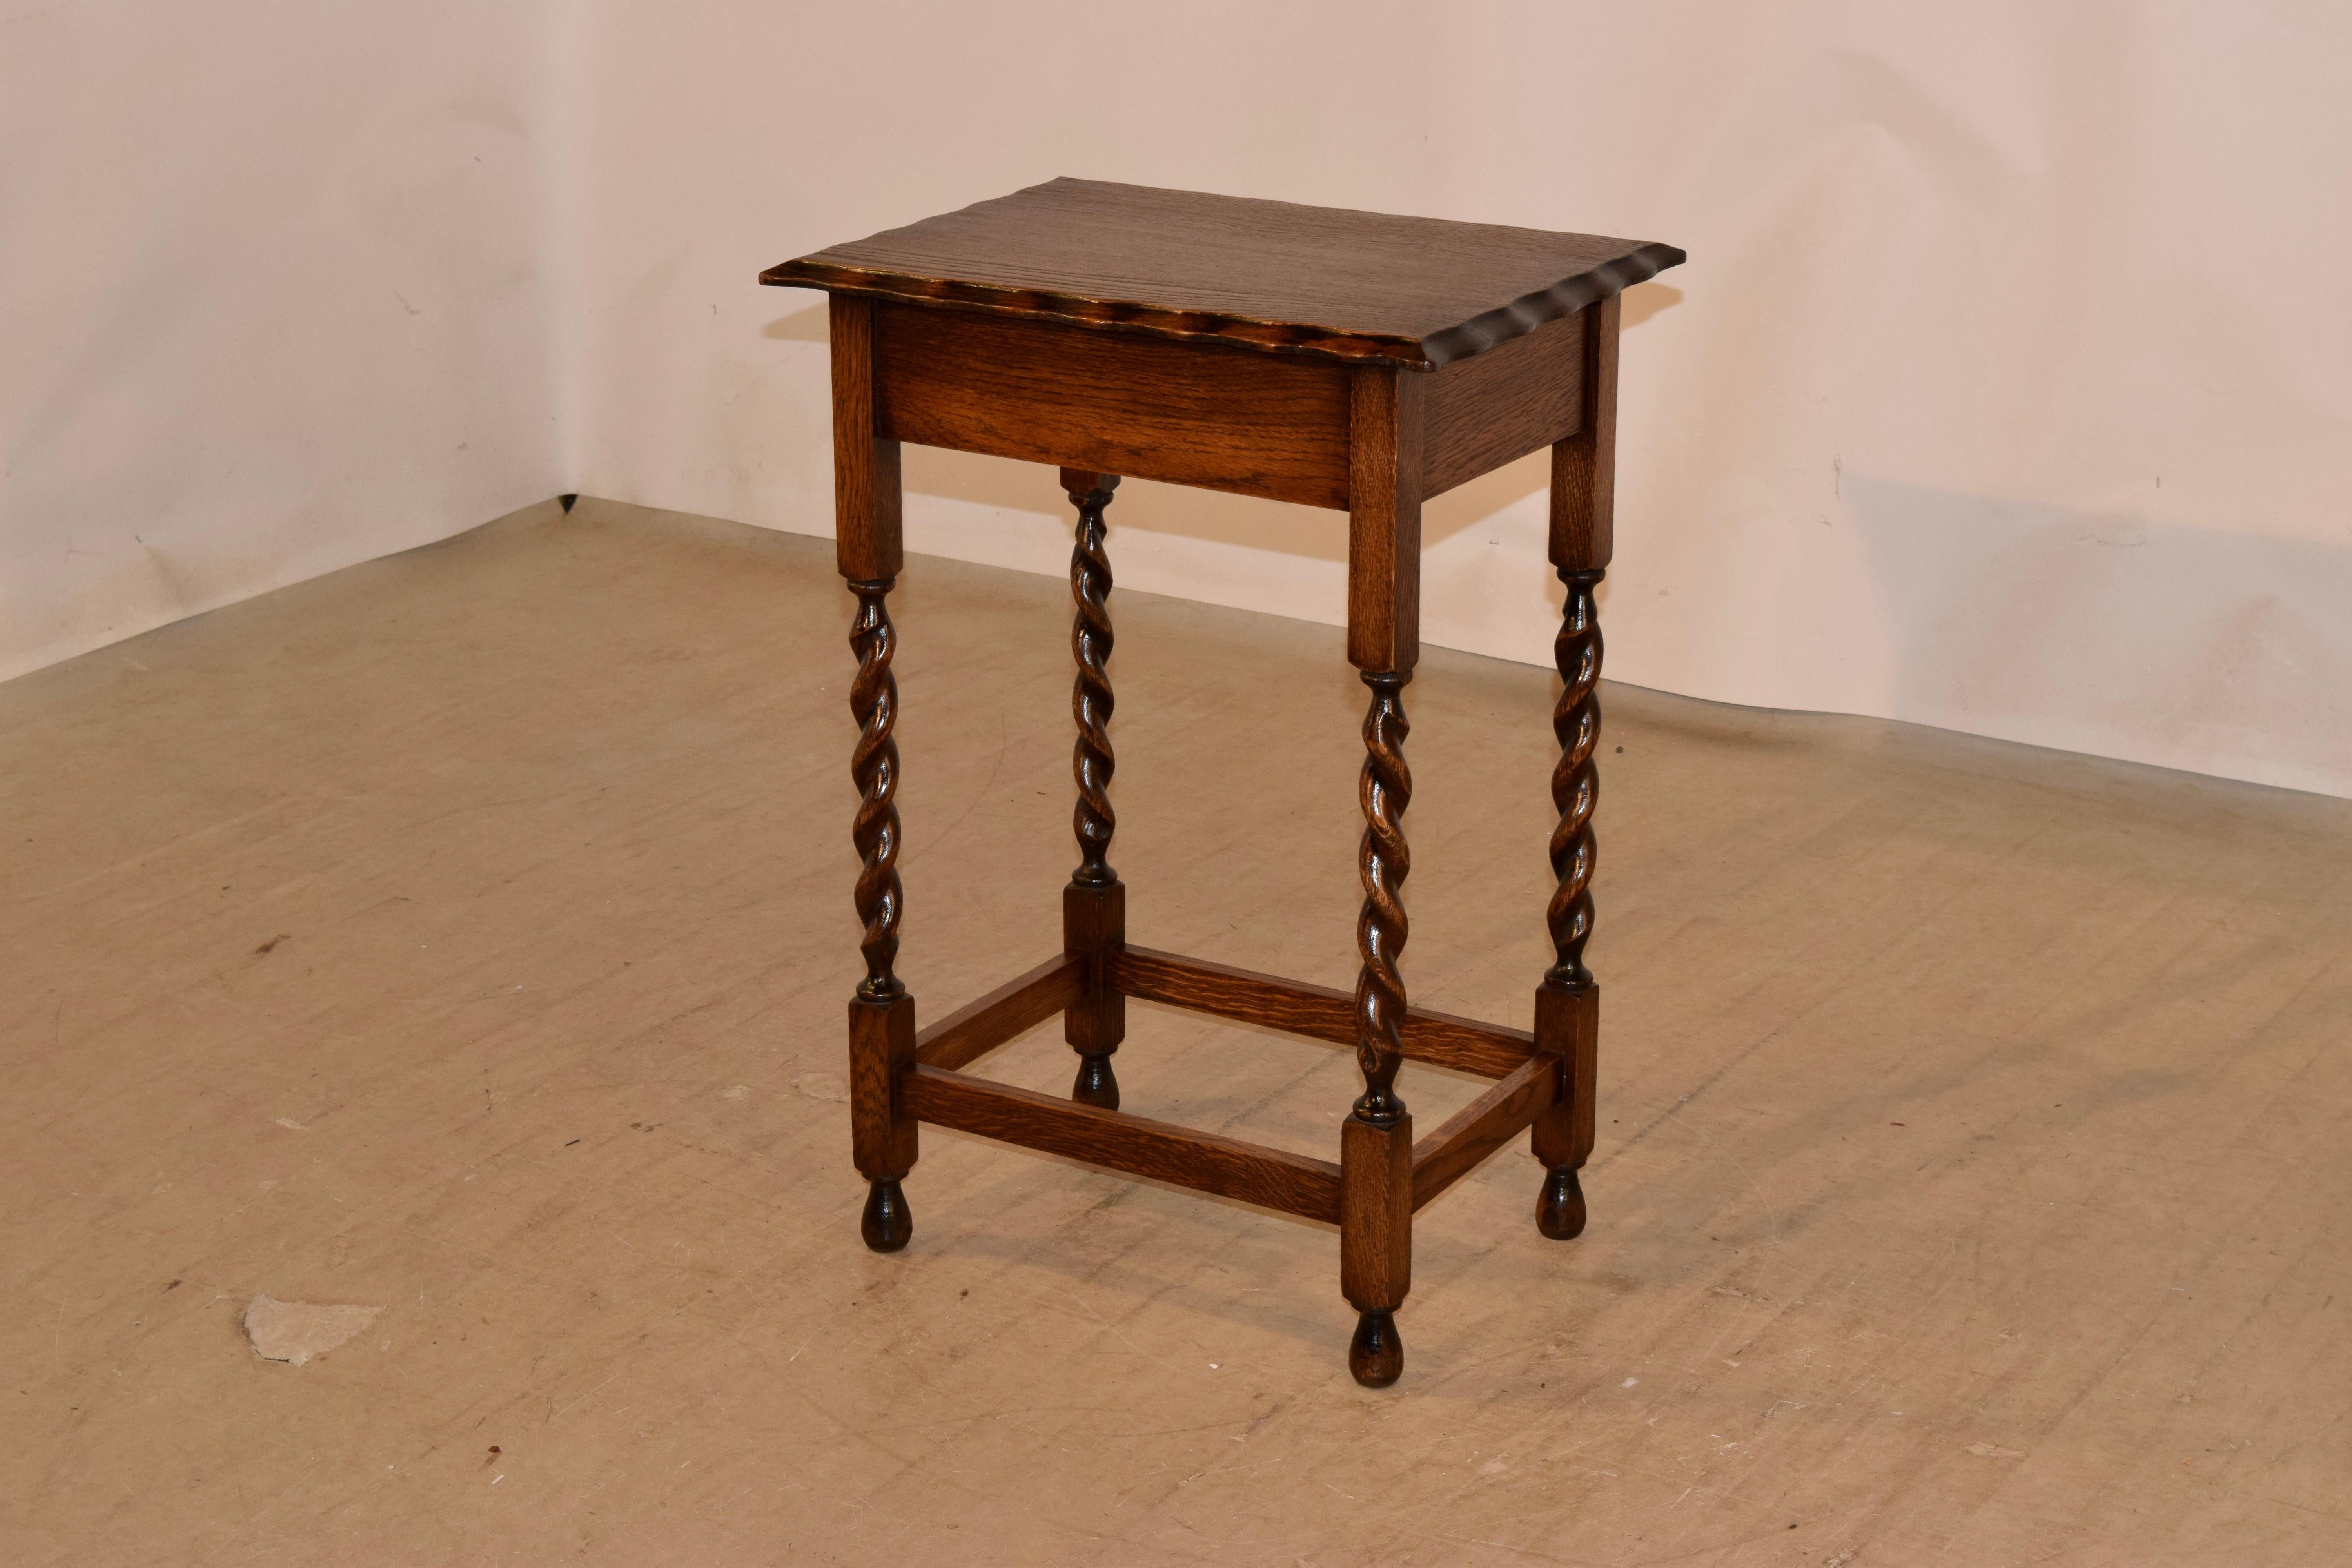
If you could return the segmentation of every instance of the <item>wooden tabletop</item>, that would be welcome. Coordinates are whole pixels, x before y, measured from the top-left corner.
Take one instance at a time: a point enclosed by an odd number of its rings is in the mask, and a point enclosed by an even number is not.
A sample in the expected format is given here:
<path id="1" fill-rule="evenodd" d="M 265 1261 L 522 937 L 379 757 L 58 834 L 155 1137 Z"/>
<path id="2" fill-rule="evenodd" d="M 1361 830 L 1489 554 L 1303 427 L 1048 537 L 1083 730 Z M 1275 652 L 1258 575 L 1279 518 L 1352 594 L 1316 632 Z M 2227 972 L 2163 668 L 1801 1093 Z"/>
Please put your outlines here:
<path id="1" fill-rule="evenodd" d="M 761 274 L 761 282 L 968 309 L 1278 353 L 1432 369 L 1475 355 L 1685 261 L 1685 252 L 1670 246 L 1601 237 L 1446 221 L 1064 178 L 783 263 Z"/>

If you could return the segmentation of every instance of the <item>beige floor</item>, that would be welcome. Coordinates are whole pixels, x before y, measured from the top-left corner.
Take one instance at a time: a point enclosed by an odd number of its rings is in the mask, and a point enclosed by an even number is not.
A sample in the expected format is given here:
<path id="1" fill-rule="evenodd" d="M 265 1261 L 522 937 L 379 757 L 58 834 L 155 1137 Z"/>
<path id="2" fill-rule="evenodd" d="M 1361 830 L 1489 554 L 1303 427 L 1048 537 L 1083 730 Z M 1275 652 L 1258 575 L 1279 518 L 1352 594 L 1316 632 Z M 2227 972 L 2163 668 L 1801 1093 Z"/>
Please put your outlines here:
<path id="1" fill-rule="evenodd" d="M 1574 1245 L 1538 1237 L 1525 1150 L 1502 1153 L 1422 1215 L 1402 1383 L 1381 1394 L 1350 1384 L 1330 1231 L 927 1130 L 908 1253 L 866 1254 L 846 1141 L 840 1017 L 854 976 L 844 595 L 823 543 L 589 503 L 568 521 L 542 511 L 163 630 L 0 687 L 5 947 L 0 1322 L 0 1563 L 2314 1563 L 2351 1562 L 2352 805 L 1854 720 L 1751 713 L 1618 688 L 1610 693 L 1596 963 L 1608 989 L 1591 1230 Z M 1331 629 L 1121 594 L 1117 850 L 1140 942 L 1350 984 L 1360 694 Z M 1053 950 L 1068 843 L 1066 608 L 1056 582 L 923 559 L 902 586 L 908 978 L 932 1017 Z M 1410 983 L 1429 1005 L 1524 1022 L 1543 962 L 1549 676 L 1438 651 L 1413 687 Z M 1129 1108 L 1323 1153 L 1355 1089 L 1346 1054 L 1139 1005 L 1120 1066 Z M 257 1360 L 238 1325 L 257 1295 L 383 1308 L 365 1334 L 304 1367 Z M 985 1069 L 1059 1089 L 1069 1056 L 1048 1027 Z M 1469 1083 L 1409 1066 L 1402 1088 L 1424 1119 L 1466 1101 Z"/>

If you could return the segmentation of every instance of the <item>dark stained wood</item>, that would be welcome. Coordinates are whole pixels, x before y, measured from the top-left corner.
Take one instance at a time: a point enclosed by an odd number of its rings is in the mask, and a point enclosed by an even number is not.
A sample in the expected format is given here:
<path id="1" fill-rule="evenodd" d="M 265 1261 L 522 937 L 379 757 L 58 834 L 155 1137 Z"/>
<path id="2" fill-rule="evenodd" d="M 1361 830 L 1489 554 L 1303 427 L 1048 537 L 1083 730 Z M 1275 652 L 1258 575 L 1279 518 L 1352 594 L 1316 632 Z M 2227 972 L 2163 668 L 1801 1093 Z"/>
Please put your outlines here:
<path id="1" fill-rule="evenodd" d="M 966 1066 L 1073 1005 L 1083 994 L 1088 965 L 1085 956 L 1066 952 L 1044 963 L 918 1033 L 914 1053 L 920 1063 L 951 1070 Z"/>
<path id="2" fill-rule="evenodd" d="M 904 892 L 896 868 L 900 825 L 895 804 L 899 761 L 894 737 L 898 696 L 891 668 L 896 638 L 884 602 L 902 563 L 901 492 L 898 446 L 878 434 L 874 418 L 871 304 L 837 295 L 830 300 L 837 564 L 858 599 L 849 641 L 860 663 L 849 693 L 860 732 L 853 752 L 852 774 L 860 795 L 851 833 L 862 864 L 854 891 L 866 973 L 849 1007 L 854 1162 L 870 1182 L 860 1230 L 866 1246 L 879 1253 L 900 1250 L 911 1237 L 911 1217 L 899 1184 L 918 1155 L 917 1123 L 896 1103 L 895 1080 L 914 1058 L 913 1004 L 893 971 Z"/>
<path id="3" fill-rule="evenodd" d="M 892 581 L 887 580 L 851 583 L 859 605 L 848 640 L 860 663 L 850 687 L 851 708 L 860 726 L 850 769 L 860 796 L 851 832 L 861 863 L 852 899 L 863 930 L 860 944 L 868 973 L 858 987 L 859 996 L 882 1001 L 904 994 L 894 970 L 904 892 L 897 868 L 901 828 L 895 803 L 900 763 L 894 735 L 898 696 L 891 668 L 897 639 L 885 603 Z"/>
<path id="4" fill-rule="evenodd" d="M 1349 1345 L 1349 1361 L 1351 1374 L 1360 1385 L 1374 1388 L 1389 1387 L 1401 1376 L 1403 1363 L 1403 1350 L 1391 1309 L 1361 1310 Z"/>
<path id="5" fill-rule="evenodd" d="M 912 1168 L 919 1154 L 916 1122 L 898 1101 L 895 1088 L 900 1075 L 913 1067 L 915 1058 L 913 1000 L 903 995 L 883 1003 L 857 998 L 849 1005 L 851 1101 L 854 1157 L 858 1169 L 870 1179 L 904 1177 Z"/>
<path id="6" fill-rule="evenodd" d="M 1065 1014 L 1065 1037 L 1080 1057 L 1070 1098 L 1107 1111 L 1118 1110 L 1121 1097 L 1111 1058 L 1125 1034 L 1125 998 L 1108 982 L 1104 955 L 1124 942 L 1124 888 L 1107 859 L 1117 823 L 1108 791 L 1116 768 L 1108 725 L 1116 704 L 1108 668 L 1115 641 L 1108 601 L 1113 581 L 1106 547 L 1106 510 L 1119 481 L 1118 475 L 1062 467 L 1059 477 L 1078 514 L 1071 568 L 1075 678 L 1072 703 L 1077 731 L 1073 763 L 1076 792 L 1073 823 L 1081 859 L 1065 893 L 1065 948 L 1086 960 L 1085 993 Z"/>
<path id="7" fill-rule="evenodd" d="M 861 1218 L 861 1237 L 871 1250 L 881 1253 L 901 1251 L 912 1237 L 911 1214 L 899 1180 L 893 1178 L 872 1182 Z"/>
<path id="8" fill-rule="evenodd" d="M 1552 1101 L 1532 1122 L 1531 1151 L 1549 1169 L 1537 1200 L 1539 1232 L 1553 1239 L 1570 1239 L 1581 1233 L 1586 1222 L 1585 1202 L 1576 1173 L 1588 1161 L 1596 1138 L 1599 985 L 1571 989 L 1548 980 L 1537 992 L 1537 1048 L 1556 1063 L 1557 1089 Z"/>
<path id="9" fill-rule="evenodd" d="M 1417 661 L 1421 538 L 1421 480 L 1427 376 L 1366 365 L 1352 373 L 1349 507 L 1349 510 L 1348 654 L 1351 663 L 1364 672 L 1409 673 Z"/>
<path id="10" fill-rule="evenodd" d="M 1108 955 L 1124 942 L 1124 884 L 1114 879 L 1104 885 L 1070 884 L 1063 889 L 1066 955 L 1082 963 L 1080 990 L 1065 1013 L 1065 1038 L 1082 1058 L 1073 1085 L 1072 1099 L 1107 1110 L 1118 1110 L 1119 1091 L 1110 1058 L 1125 1037 L 1125 997 L 1109 981 Z"/>
<path id="11" fill-rule="evenodd" d="M 850 1071 L 849 1076 L 854 1160 L 858 1171 L 869 1180 L 869 1195 L 860 1230 L 873 1250 L 887 1252 L 903 1248 L 912 1231 L 898 1183 L 913 1167 L 919 1155 L 919 1123 L 902 1102 L 898 1091 L 904 1074 L 914 1068 L 915 1038 L 912 998 L 902 994 L 887 1000 L 854 999 L 849 1005 Z"/>
<path id="12" fill-rule="evenodd" d="M 1538 1054 L 1580 1060 L 1595 1049 L 1599 1027 L 1599 985 L 1595 984 L 1574 988 L 1549 980 L 1538 989 L 1536 1000 L 1536 1028 L 1532 1036 L 1534 1050 Z M 1586 1148 L 1589 1152 L 1590 1134 L 1588 1130 Z"/>
<path id="13" fill-rule="evenodd" d="M 878 427 L 898 440 L 1183 484 L 1332 509 L 1348 507 L 1349 373 L 1345 367 L 1197 350 L 1181 344 L 940 310 L 887 304 L 876 308 L 876 373 Z"/>
<path id="14" fill-rule="evenodd" d="M 1393 1383 L 1402 1369 L 1402 1348 L 1391 1314 L 1404 1301 L 1411 1286 L 1412 1192 L 1412 1118 L 1402 1114 L 1392 1122 L 1379 1125 L 1354 1115 L 1342 1124 L 1341 1277 L 1343 1295 L 1360 1312 L 1350 1351 L 1350 1371 L 1360 1384 L 1377 1387 Z"/>
<path id="15" fill-rule="evenodd" d="M 1555 706 L 1554 729 L 1559 750 L 1550 789 L 1559 817 L 1548 848 L 1556 883 L 1545 917 L 1556 956 L 1537 994 L 1537 1048 L 1559 1060 L 1559 1090 L 1554 1105 L 1535 1122 L 1530 1144 L 1548 1172 L 1538 1196 L 1537 1215 L 1539 1233 L 1555 1239 L 1573 1239 L 1586 1225 L 1586 1205 L 1576 1173 L 1589 1157 L 1594 1140 L 1599 988 L 1583 958 L 1595 917 L 1591 887 L 1598 852 L 1591 822 L 1597 801 L 1597 757 L 1601 730 L 1598 684 L 1603 654 L 1595 593 L 1603 574 L 1599 569 L 1560 568 L 1566 595 L 1555 656 L 1563 684 Z"/>
<path id="16" fill-rule="evenodd" d="M 1582 416 L 1576 433 L 1555 445 L 1550 500 L 1549 559 L 1562 573 L 1602 570 L 1612 557 L 1618 345 L 1622 301 L 1614 294 L 1586 308 L 1580 400 Z"/>
<path id="17" fill-rule="evenodd" d="M 894 578 L 902 568 L 902 487 L 898 443 L 885 437 L 877 421 L 874 378 L 873 307 L 869 300 L 836 294 L 829 300 L 833 403 L 837 564 L 842 575 L 856 582 Z"/>
<path id="18" fill-rule="evenodd" d="M 1288 354 L 1433 369 L 1486 351 L 1685 260 L 1675 247 L 1608 237 L 1377 214 L 1064 178 L 783 263 L 761 274 L 763 282 L 908 300 Z"/>
<path id="19" fill-rule="evenodd" d="M 1684 258 L 1666 246 L 1061 180 L 772 268 L 761 279 L 831 292 L 838 559 L 856 597 L 856 899 L 867 972 L 851 1012 L 851 1117 L 856 1164 L 871 1184 L 861 1230 L 877 1251 L 903 1248 L 912 1233 L 904 1191 L 920 1120 L 1339 1225 L 1343 1289 L 1360 1314 L 1349 1363 L 1360 1383 L 1385 1387 L 1403 1367 L 1394 1313 L 1411 1288 L 1412 1215 L 1525 1127 L 1545 1172 L 1536 1217 L 1545 1237 L 1575 1237 L 1587 1220 L 1579 1175 L 1595 1139 L 1598 987 L 1583 959 L 1591 927 L 1601 646 L 1595 595 L 1612 549 L 1619 291 Z M 1352 994 L 1125 945 L 1125 889 L 1112 868 L 1111 580 L 1104 509 L 1122 474 L 1349 511 L 1349 655 L 1373 692 L 1364 727 L 1359 985 Z M 899 450 L 907 441 L 1054 464 L 1080 515 L 1073 563 L 1077 868 L 1065 892 L 1065 952 L 921 1033 L 895 967 L 901 909 L 893 629 L 884 604 L 903 560 Z M 1568 589 L 1559 639 L 1550 967 L 1538 992 L 1533 1034 L 1409 1007 L 1400 961 L 1407 935 L 1403 689 L 1417 660 L 1422 510 L 1424 500 L 1549 445 L 1553 455 L 1549 552 Z M 1366 1081 L 1336 1165 L 1121 1113 L 1112 1064 L 1131 995 L 1356 1047 Z M 1068 1101 L 953 1071 L 1058 1012 L 1081 1064 Z M 1498 1080 L 1417 1148 L 1394 1079 L 1406 1057 Z"/>
<path id="20" fill-rule="evenodd" d="M 929 1067 L 915 1067 L 904 1081 L 901 1093 L 908 1110 L 923 1121 L 1126 1173 L 1155 1179 L 1328 1223 L 1340 1219 L 1340 1167 L 1328 1162 L 1276 1151 L 1118 1111 L 1110 1111 Z"/>
<path id="21" fill-rule="evenodd" d="M 1412 1152 L 1412 1203 L 1416 1212 L 1538 1119 L 1557 1100 L 1561 1074 L 1556 1058 L 1534 1058 L 1417 1143 Z"/>
<path id="22" fill-rule="evenodd" d="M 1116 643 L 1108 601 L 1113 581 L 1106 546 L 1106 510 L 1118 479 L 1115 476 L 1064 470 L 1064 477 L 1079 481 L 1066 492 L 1079 511 L 1070 571 L 1074 615 L 1071 639 L 1076 673 L 1072 703 L 1077 731 L 1074 758 L 1074 830 L 1082 859 L 1072 879 L 1079 886 L 1108 886 L 1118 879 L 1107 858 L 1116 823 L 1108 791 L 1115 771 L 1115 754 L 1108 731 L 1116 700 L 1107 668 Z"/>
<path id="23" fill-rule="evenodd" d="M 1558 816 L 1548 851 L 1556 883 L 1545 917 L 1557 956 L 1546 982 L 1573 990 L 1591 985 L 1593 977 L 1582 960 L 1595 915 L 1591 888 L 1598 848 L 1591 820 L 1597 805 L 1597 758 L 1601 720 L 1598 691 L 1603 648 L 1595 596 L 1601 573 L 1562 571 L 1565 594 L 1561 628 L 1555 642 L 1555 658 L 1564 685 L 1556 700 L 1553 726 L 1559 752 L 1551 779 L 1551 795 Z"/>
<path id="24" fill-rule="evenodd" d="M 1357 1039 L 1355 1000 L 1349 993 L 1131 945 L 1108 956 L 1112 983 L 1127 995 L 1280 1030 L 1335 1046 L 1352 1047 Z M 1418 1008 L 1408 1008 L 1400 1031 L 1401 1053 L 1410 1059 L 1499 1079 L 1520 1068 L 1535 1047 L 1531 1033 Z"/>
<path id="25" fill-rule="evenodd" d="M 1407 675 L 1362 675 L 1372 694 L 1363 731 L 1367 756 L 1360 777 L 1360 796 L 1366 826 L 1359 848 L 1360 879 L 1365 894 L 1358 925 L 1358 946 L 1361 964 L 1355 999 L 1358 1057 L 1367 1089 L 1353 1109 L 1357 1118 L 1384 1126 L 1402 1116 L 1404 1109 L 1392 1086 L 1402 1060 L 1402 1025 L 1408 1006 L 1399 962 L 1410 932 L 1401 890 L 1410 870 L 1410 856 L 1402 819 L 1410 799 L 1411 781 L 1402 751 L 1408 729 L 1401 696 Z"/>
<path id="26" fill-rule="evenodd" d="M 1532 333 L 1428 376 L 1421 495 L 1425 500 L 1572 436 L 1580 427 L 1583 402 L 1584 331 L 1589 311 L 1548 323 Z"/>
<path id="27" fill-rule="evenodd" d="M 1538 1193 L 1537 1213 L 1538 1232 L 1549 1239 L 1570 1240 L 1580 1236 L 1587 1223 L 1587 1207 L 1576 1167 L 1560 1167 L 1549 1170 Z"/>

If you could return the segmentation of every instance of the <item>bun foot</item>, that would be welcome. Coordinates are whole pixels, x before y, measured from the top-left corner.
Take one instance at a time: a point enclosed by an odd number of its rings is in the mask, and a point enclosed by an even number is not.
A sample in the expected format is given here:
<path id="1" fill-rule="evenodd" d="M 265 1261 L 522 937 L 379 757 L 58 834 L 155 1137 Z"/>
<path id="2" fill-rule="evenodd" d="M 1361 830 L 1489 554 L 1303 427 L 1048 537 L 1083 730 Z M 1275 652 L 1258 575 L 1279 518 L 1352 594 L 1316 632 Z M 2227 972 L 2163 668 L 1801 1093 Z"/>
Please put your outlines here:
<path id="1" fill-rule="evenodd" d="M 905 1247 L 912 1237 L 911 1215 L 899 1180 L 872 1181 L 861 1224 L 861 1233 L 866 1245 L 877 1253 L 893 1253 Z"/>
<path id="2" fill-rule="evenodd" d="M 1391 1311 L 1387 1310 L 1361 1310 L 1349 1350 L 1349 1369 L 1356 1381 L 1364 1387 L 1381 1388 L 1392 1384 L 1400 1377 L 1403 1363 L 1403 1350 Z"/>
<path id="3" fill-rule="evenodd" d="M 1109 1055 L 1082 1056 L 1070 1096 L 1075 1102 L 1109 1110 L 1118 1110 L 1120 1102 L 1119 1089 Z"/>
<path id="4" fill-rule="evenodd" d="M 1587 1219 L 1586 1205 L 1575 1167 L 1559 1167 L 1549 1170 L 1540 1190 L 1537 1205 L 1537 1221 L 1539 1231 L 1546 1237 L 1558 1240 L 1574 1239 L 1583 1232 Z"/>

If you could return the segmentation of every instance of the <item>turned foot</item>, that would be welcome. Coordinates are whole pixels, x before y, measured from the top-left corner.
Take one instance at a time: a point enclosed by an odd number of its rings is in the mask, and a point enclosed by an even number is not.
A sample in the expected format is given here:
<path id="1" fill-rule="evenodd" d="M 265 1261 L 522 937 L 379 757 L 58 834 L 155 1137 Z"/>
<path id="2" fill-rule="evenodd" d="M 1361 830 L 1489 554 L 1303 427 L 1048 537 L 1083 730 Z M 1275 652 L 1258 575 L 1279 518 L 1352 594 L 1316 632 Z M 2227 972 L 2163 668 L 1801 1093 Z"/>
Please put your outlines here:
<path id="1" fill-rule="evenodd" d="M 1387 1310 L 1361 1310 L 1349 1349 L 1349 1371 L 1360 1384 L 1375 1388 L 1387 1387 L 1400 1377 L 1403 1363 L 1403 1350 L 1391 1311 Z"/>
<path id="2" fill-rule="evenodd" d="M 1117 1110 L 1120 1103 L 1119 1089 L 1109 1055 L 1082 1056 L 1071 1092 L 1073 1101 L 1104 1110 Z"/>
<path id="3" fill-rule="evenodd" d="M 1537 1206 L 1537 1221 L 1540 1233 L 1548 1238 L 1564 1240 L 1578 1237 L 1586 1226 L 1586 1205 L 1575 1167 L 1559 1167 L 1549 1170 L 1541 1187 Z"/>
<path id="4" fill-rule="evenodd" d="M 875 1252 L 890 1253 L 905 1248 L 911 1237 L 911 1215 L 899 1180 L 872 1181 L 862 1219 L 861 1233 L 866 1245 Z"/>

